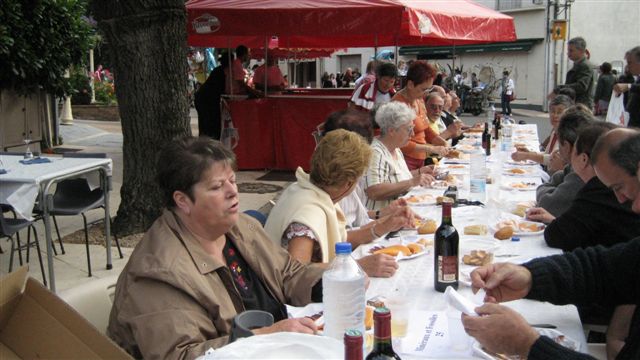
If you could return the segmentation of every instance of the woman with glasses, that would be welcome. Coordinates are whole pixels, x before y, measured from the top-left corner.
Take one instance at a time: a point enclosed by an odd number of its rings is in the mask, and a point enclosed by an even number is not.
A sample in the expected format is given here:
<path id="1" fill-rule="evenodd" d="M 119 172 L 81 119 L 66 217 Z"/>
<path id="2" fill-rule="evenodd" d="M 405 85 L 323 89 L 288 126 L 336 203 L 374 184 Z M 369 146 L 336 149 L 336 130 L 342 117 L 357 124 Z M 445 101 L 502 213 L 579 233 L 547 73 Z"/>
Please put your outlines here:
<path id="1" fill-rule="evenodd" d="M 346 227 L 346 220 L 338 202 L 354 191 L 358 181 L 369 165 L 371 156 L 371 149 L 363 137 L 347 130 L 339 129 L 327 133 L 319 143 L 312 156 L 311 163 L 311 170 L 309 174 L 298 168 L 296 174 L 297 181 L 286 189 L 270 213 L 265 229 L 272 239 L 277 241 L 287 248 L 292 257 L 303 263 L 322 263 L 327 264 L 333 260 L 335 243 L 349 241 L 355 247 L 378 238 L 391 231 L 410 226 L 413 221 L 408 207 L 404 209 L 404 216 L 394 216 L 372 222 L 369 226 L 347 232 Z M 358 262 L 365 272 L 371 277 L 391 277 L 398 267 L 394 257 L 383 254 L 362 257 Z"/>
<path id="2" fill-rule="evenodd" d="M 408 168 L 414 170 L 421 168 L 424 164 L 427 157 L 431 154 L 437 154 L 441 156 L 447 155 L 449 151 L 445 140 L 435 131 L 429 127 L 429 122 L 427 118 L 427 113 L 423 99 L 425 93 L 431 89 L 436 72 L 434 68 L 425 61 L 421 60 L 412 63 L 408 70 L 406 78 L 406 85 L 391 100 L 405 104 L 411 108 L 415 114 L 413 121 L 413 134 L 401 149 Z"/>
<path id="3" fill-rule="evenodd" d="M 406 145 L 414 135 L 414 120 L 416 116 L 414 111 L 402 102 L 393 101 L 380 107 L 376 113 L 375 120 L 381 130 L 381 135 L 372 141 L 373 154 L 364 181 L 364 187 L 367 198 L 366 205 L 369 210 L 378 210 L 386 206 L 415 186 L 429 186 L 433 180 L 433 167 L 423 166 L 413 170 L 409 169 L 400 148 Z"/>

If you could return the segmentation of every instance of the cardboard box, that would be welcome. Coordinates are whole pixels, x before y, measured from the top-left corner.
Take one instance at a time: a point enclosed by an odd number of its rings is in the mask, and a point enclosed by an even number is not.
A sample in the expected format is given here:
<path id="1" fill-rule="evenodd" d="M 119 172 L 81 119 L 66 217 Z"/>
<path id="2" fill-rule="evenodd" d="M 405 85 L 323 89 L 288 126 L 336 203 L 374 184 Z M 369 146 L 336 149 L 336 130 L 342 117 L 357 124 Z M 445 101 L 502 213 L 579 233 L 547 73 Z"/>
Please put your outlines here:
<path id="1" fill-rule="evenodd" d="M 0 359 L 33 359 L 37 358 L 56 359 L 68 358 L 85 359 L 131 359 L 129 355 L 94 327 L 78 313 L 58 297 L 32 278 L 28 278 L 27 267 L 22 267 L 0 280 Z"/>

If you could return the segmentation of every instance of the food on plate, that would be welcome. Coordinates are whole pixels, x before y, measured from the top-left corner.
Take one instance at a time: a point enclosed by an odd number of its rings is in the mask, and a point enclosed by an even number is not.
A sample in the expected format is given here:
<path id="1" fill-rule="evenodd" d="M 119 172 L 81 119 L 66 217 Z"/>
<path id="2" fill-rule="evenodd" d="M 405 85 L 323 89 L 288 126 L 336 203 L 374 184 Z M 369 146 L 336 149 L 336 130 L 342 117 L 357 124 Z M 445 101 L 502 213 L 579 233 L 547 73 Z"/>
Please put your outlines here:
<path id="1" fill-rule="evenodd" d="M 514 232 L 514 228 L 510 226 L 505 226 L 500 228 L 495 232 L 494 237 L 499 240 L 504 240 L 508 239 L 512 237 Z"/>
<path id="2" fill-rule="evenodd" d="M 471 265 L 478 266 L 487 265 L 491 263 L 493 259 L 493 253 L 482 250 L 473 250 L 468 254 L 463 256 L 463 263 L 467 265 Z"/>
<path id="3" fill-rule="evenodd" d="M 524 218 L 525 216 L 526 218 L 526 213 L 530 206 L 526 204 L 517 204 L 515 208 L 511 213 L 515 215 L 517 215 Z"/>
<path id="4" fill-rule="evenodd" d="M 366 330 L 369 330 L 373 328 L 373 316 L 375 308 L 375 307 L 370 305 L 366 305 L 365 308 L 365 317 L 364 321 Z"/>
<path id="5" fill-rule="evenodd" d="M 421 245 L 425 247 L 433 245 L 433 240 L 431 240 L 424 238 L 420 238 L 416 243 Z"/>
<path id="6" fill-rule="evenodd" d="M 436 221 L 431 219 L 427 219 L 417 230 L 418 234 L 434 234 L 438 227 Z"/>
<path id="7" fill-rule="evenodd" d="M 483 128 L 477 127 L 472 127 L 466 130 L 467 132 L 476 133 L 481 133 L 485 130 Z"/>
<path id="8" fill-rule="evenodd" d="M 436 203 L 437 205 L 441 205 L 444 202 L 449 202 L 453 203 L 455 201 L 451 198 L 446 196 L 438 196 L 436 199 Z"/>
<path id="9" fill-rule="evenodd" d="M 515 182 L 517 183 L 512 183 L 511 182 L 510 187 L 517 189 L 528 189 L 533 187 L 536 186 L 536 183 L 532 182 Z"/>
<path id="10" fill-rule="evenodd" d="M 518 230 L 518 223 L 517 221 L 512 219 L 507 219 L 509 220 L 504 220 L 500 222 L 495 227 L 499 229 L 505 227 L 510 227 L 514 229 L 514 232 L 517 228 Z"/>
<path id="11" fill-rule="evenodd" d="M 446 156 L 446 158 L 460 158 L 461 152 L 457 150 L 453 149 L 449 151 L 449 152 Z"/>
<path id="12" fill-rule="evenodd" d="M 425 194 L 421 195 L 412 195 L 406 198 L 406 201 L 413 204 L 427 202 L 432 202 L 433 200 L 433 196 L 429 194 Z"/>
<path id="13" fill-rule="evenodd" d="M 478 224 L 480 225 L 473 225 L 465 226 L 464 229 L 464 234 L 467 235 L 485 235 L 488 233 L 488 229 L 486 225 Z"/>
<path id="14" fill-rule="evenodd" d="M 401 252 L 404 256 L 408 256 L 412 254 L 411 250 L 406 246 L 402 245 L 390 245 L 392 246 L 382 247 L 376 246 L 371 249 L 370 252 L 374 254 L 385 254 L 393 256 L 397 256 Z"/>
<path id="15" fill-rule="evenodd" d="M 411 252 L 411 254 L 415 254 L 419 253 L 423 251 L 423 247 L 420 245 L 416 243 L 410 243 L 406 245 L 409 249 Z"/>
<path id="16" fill-rule="evenodd" d="M 508 170 L 508 172 L 512 174 L 524 174 L 527 172 L 523 169 L 517 168 L 513 168 Z"/>
<path id="17" fill-rule="evenodd" d="M 520 222 L 518 225 L 519 230 L 525 232 L 537 232 L 537 231 L 541 230 L 542 225 L 537 223 L 529 222 Z"/>
<path id="18" fill-rule="evenodd" d="M 452 164 L 447 166 L 449 167 L 447 168 L 452 169 L 462 169 L 466 168 L 466 166 L 461 164 Z"/>

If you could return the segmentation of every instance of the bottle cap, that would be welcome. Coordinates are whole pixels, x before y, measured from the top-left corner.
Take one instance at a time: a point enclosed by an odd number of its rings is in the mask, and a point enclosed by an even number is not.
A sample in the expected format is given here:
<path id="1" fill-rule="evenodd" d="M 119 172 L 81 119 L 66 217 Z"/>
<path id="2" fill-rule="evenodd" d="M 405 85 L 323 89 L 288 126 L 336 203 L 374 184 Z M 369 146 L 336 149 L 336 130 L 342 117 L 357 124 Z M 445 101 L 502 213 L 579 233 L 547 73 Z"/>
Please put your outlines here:
<path id="1" fill-rule="evenodd" d="M 352 247 L 351 243 L 347 242 L 339 242 L 335 244 L 335 253 L 338 254 L 350 254 L 352 251 Z"/>
<path id="2" fill-rule="evenodd" d="M 514 242 L 518 242 L 520 241 L 520 237 L 516 236 L 512 236 L 511 241 Z"/>

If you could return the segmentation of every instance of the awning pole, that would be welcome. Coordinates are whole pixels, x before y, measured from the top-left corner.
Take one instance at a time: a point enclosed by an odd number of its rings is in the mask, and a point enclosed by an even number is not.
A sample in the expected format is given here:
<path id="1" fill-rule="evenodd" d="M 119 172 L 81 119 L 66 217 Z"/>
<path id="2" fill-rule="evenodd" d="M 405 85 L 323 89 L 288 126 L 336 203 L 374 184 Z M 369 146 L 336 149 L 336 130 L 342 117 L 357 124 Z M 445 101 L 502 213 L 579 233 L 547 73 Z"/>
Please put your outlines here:
<path id="1" fill-rule="evenodd" d="M 264 76 L 264 92 L 266 98 L 268 94 L 268 46 L 269 40 L 268 36 L 265 36 L 265 41 L 264 62 L 265 69 Z"/>
<path id="2" fill-rule="evenodd" d="M 233 73 L 232 75 L 233 67 L 233 61 L 232 57 L 231 52 L 230 38 L 228 38 L 227 43 L 228 61 L 229 59 L 228 68 L 228 73 L 229 89 L 230 95 L 234 94 L 233 93 Z"/>

